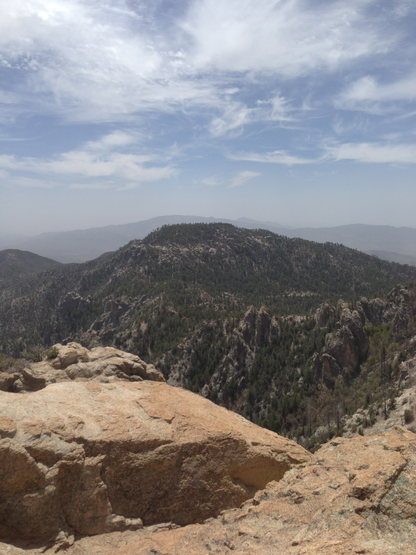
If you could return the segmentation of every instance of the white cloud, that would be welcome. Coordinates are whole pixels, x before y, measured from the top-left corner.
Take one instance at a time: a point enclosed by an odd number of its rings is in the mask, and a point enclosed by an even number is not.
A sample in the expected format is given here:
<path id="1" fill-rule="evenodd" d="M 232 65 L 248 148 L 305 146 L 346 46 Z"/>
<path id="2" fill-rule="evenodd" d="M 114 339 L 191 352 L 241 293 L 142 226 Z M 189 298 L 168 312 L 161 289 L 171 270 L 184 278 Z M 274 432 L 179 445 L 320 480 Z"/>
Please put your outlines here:
<path id="1" fill-rule="evenodd" d="M 380 83 L 373 77 L 368 75 L 361 78 L 352 83 L 348 88 L 340 94 L 335 103 L 337 107 L 346 109 L 359 110 L 374 112 L 382 112 L 386 110 L 385 103 L 391 103 L 397 101 L 411 101 L 416 100 L 416 73 L 394 82 L 386 83 Z"/>
<path id="2" fill-rule="evenodd" d="M 216 176 L 209 176 L 198 180 L 200 181 L 197 182 L 210 187 L 218 187 L 224 185 L 224 178 Z"/>
<path id="3" fill-rule="evenodd" d="M 121 121 L 137 111 L 156 109 L 165 111 L 184 102 L 200 101 L 211 96 L 210 83 L 192 82 L 181 70 L 180 56 L 176 50 L 172 50 L 160 33 L 154 33 L 152 21 L 147 27 L 141 24 L 140 15 L 128 10 L 120 10 L 124 2 L 96 1 L 84 2 L 76 0 L 15 0 L 3 7 L 0 22 L 0 58 L 21 75 L 36 97 L 40 111 L 39 100 L 43 96 L 43 111 L 55 110 L 67 118 L 94 121 Z"/>
<path id="4" fill-rule="evenodd" d="M 12 0 L 0 0 L 0 64 L 17 72 L 19 84 L 31 92 L 31 101 L 17 97 L 16 111 L 25 109 L 56 113 L 72 121 L 125 121 L 137 114 L 153 110 L 164 112 L 216 107 L 225 113 L 211 123 L 211 130 L 215 137 L 257 118 L 255 108 L 237 108 L 231 113 L 224 108 L 224 94 L 237 95 L 240 91 L 234 79 L 236 72 L 262 76 L 265 72 L 274 76 L 293 77 L 321 70 L 338 69 L 342 64 L 364 56 L 385 52 L 396 38 L 394 33 L 385 34 L 367 15 L 366 8 L 373 0 L 334 1 L 328 4 L 305 0 L 226 0 L 192 0 L 184 16 L 179 8 L 168 22 L 154 15 L 155 6 L 151 3 L 128 3 L 121 0 Z M 277 96 L 271 103 L 270 119 L 281 120 L 287 116 L 285 101 Z M 5 99 L 16 100 L 12 93 Z"/>
<path id="5" fill-rule="evenodd" d="M 330 3 L 295 0 L 229 0 L 222 2 L 215 0 L 200 0 L 192 3 L 183 27 L 193 40 L 193 64 L 202 70 L 211 69 L 236 72 L 274 72 L 288 76 L 298 76 L 317 69 L 334 69 L 344 63 L 362 56 L 384 52 L 388 49 L 395 37 L 387 37 L 377 30 L 377 26 L 367 18 L 366 9 L 373 2 L 366 0 L 335 1 Z"/>
<path id="6" fill-rule="evenodd" d="M 228 155 L 228 158 L 239 161 L 247 161 L 261 163 L 266 163 L 288 165 L 300 165 L 313 163 L 317 161 L 317 160 L 298 157 L 281 150 L 276 150 L 270 152 L 262 153 L 248 152 L 232 153 Z"/>
<path id="7" fill-rule="evenodd" d="M 17 95 L 5 90 L 0 90 L 0 104 L 11 105 L 16 104 L 19 102 L 19 98 Z"/>
<path id="8" fill-rule="evenodd" d="M 86 146 L 90 150 L 102 150 L 111 149 L 115 147 L 121 147 L 133 144 L 137 142 L 138 138 L 137 134 L 129 133 L 119 130 L 103 136 L 99 140 L 95 141 L 88 142 Z"/>
<path id="9" fill-rule="evenodd" d="M 171 166 L 156 165 L 154 157 L 147 155 L 142 155 L 130 152 L 118 152 L 120 148 L 131 145 L 134 136 L 123 132 L 118 131 L 107 135 L 96 141 L 86 143 L 83 148 L 66 152 L 51 159 L 43 159 L 30 157 L 0 156 L 0 169 L 16 171 L 15 182 L 22 178 L 17 175 L 26 172 L 48 176 L 53 175 L 66 180 L 73 178 L 103 179 L 105 181 L 99 187 L 104 188 L 107 180 L 115 180 L 119 183 L 125 181 L 138 183 L 159 181 L 171 177 L 176 173 L 176 169 Z M 97 187 L 96 183 L 90 182 L 90 187 Z M 74 188 L 80 188 L 75 183 Z M 86 187 L 88 182 L 81 186 Z"/>
<path id="10" fill-rule="evenodd" d="M 391 144 L 369 143 L 347 143 L 327 148 L 328 158 L 335 160 L 351 160 L 365 163 L 386 164 L 384 163 L 397 164 L 416 164 L 416 144 Z"/>
<path id="11" fill-rule="evenodd" d="M 293 119 L 290 115 L 291 110 L 288 103 L 288 100 L 282 96 L 278 94 L 268 101 L 271 105 L 271 109 L 270 118 L 273 121 L 293 121 Z"/>
<path id="12" fill-rule="evenodd" d="M 407 119 L 412 118 L 416 116 L 416 111 L 412 111 L 410 112 L 406 112 L 397 116 L 391 119 L 398 121 Z M 413 131 L 413 135 L 414 133 L 415 135 L 416 131 Z"/>
<path id="13" fill-rule="evenodd" d="M 353 117 L 349 114 L 345 114 L 345 112 L 336 114 L 332 123 L 332 129 L 336 135 L 342 135 L 354 133 L 354 134 L 358 133 L 362 134 L 368 131 L 369 125 L 367 116 L 363 116 L 360 114 Z"/>
<path id="14" fill-rule="evenodd" d="M 285 122 L 294 121 L 293 110 L 287 99 L 279 94 L 276 95 L 266 100 L 258 100 L 252 108 L 240 102 L 234 101 L 224 101 L 221 114 L 213 119 L 210 123 L 209 128 L 210 133 L 215 137 L 223 136 L 231 132 L 235 134 L 239 134 L 244 126 L 258 122 Z"/>
<path id="15" fill-rule="evenodd" d="M 197 181 L 203 185 L 211 187 L 220 187 L 235 188 L 240 187 L 249 181 L 253 179 L 262 175 L 261 173 L 253 171 L 245 170 L 247 171 L 241 171 L 235 174 L 231 177 L 220 176 L 216 175 L 208 176 Z"/>
<path id="16" fill-rule="evenodd" d="M 220 116 L 213 119 L 210 124 L 209 129 L 212 135 L 216 137 L 224 135 L 231 131 L 237 130 L 252 120 L 253 110 L 245 106 L 241 103 L 234 102 L 224 107 L 224 111 Z"/>
<path id="17" fill-rule="evenodd" d="M 15 156 L 11 155 L 0 155 L 0 167 L 4 170 L 13 169 L 17 167 L 17 160 Z"/>
<path id="18" fill-rule="evenodd" d="M 44 173 L 49 172 L 62 175 L 81 175 L 94 178 L 99 177 L 110 177 L 115 176 L 132 180 L 136 180 L 152 181 L 172 175 L 172 168 L 148 167 L 143 166 L 150 161 L 150 157 L 132 154 L 120 153 L 114 153 L 96 154 L 92 152 L 80 150 L 75 150 L 63 154 L 55 159 L 45 161 L 32 159 L 26 159 L 25 168 L 31 171 L 40 171 Z"/>
<path id="19" fill-rule="evenodd" d="M 257 172 L 246 170 L 248 171 L 242 171 L 240 172 L 234 177 L 229 185 L 230 188 L 235 188 L 243 186 L 245 184 L 255 178 L 260 176 L 261 174 Z"/>

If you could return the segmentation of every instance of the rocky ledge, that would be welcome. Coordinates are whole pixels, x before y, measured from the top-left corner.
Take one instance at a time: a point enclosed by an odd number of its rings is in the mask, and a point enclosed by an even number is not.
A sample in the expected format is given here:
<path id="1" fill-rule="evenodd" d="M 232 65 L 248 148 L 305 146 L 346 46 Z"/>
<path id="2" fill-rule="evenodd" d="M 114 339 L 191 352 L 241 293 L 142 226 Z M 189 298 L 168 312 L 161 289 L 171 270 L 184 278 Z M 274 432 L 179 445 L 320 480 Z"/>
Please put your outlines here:
<path id="1" fill-rule="evenodd" d="M 18 372 L 0 372 L 0 390 L 12 392 L 35 391 L 42 389 L 49 384 L 67 381 L 80 381 L 93 380 L 107 383 L 120 380 L 137 381 L 148 380 L 165 381 L 162 373 L 151 364 L 147 364 L 137 356 L 111 347 L 98 347 L 88 350 L 78 343 L 72 342 L 65 345 L 56 344 L 46 351 L 41 362 L 29 363 Z"/>
<path id="2" fill-rule="evenodd" d="M 145 528 L 136 532 L 115 533 L 81 539 L 68 551 L 72 555 L 89 555 L 93 553 L 120 555 L 132 554 L 137 555 L 194 555 L 218 553 L 259 554 L 366 554 L 415 554 L 416 547 L 416 435 L 406 430 L 396 429 L 382 435 L 347 439 L 339 438 L 330 442 L 317 451 L 310 461 L 291 470 L 278 482 L 274 481 L 239 508 L 224 511 L 216 519 L 175 529 Z"/>
<path id="3" fill-rule="evenodd" d="M 201 397 L 159 381 L 146 380 L 147 365 L 132 355 L 111 349 L 87 351 L 77 344 L 56 345 L 48 359 L 27 369 L 46 383 L 36 391 L 0 392 L 0 552 L 9 554 L 40 553 L 64 548 L 69 555 L 112 554 L 150 554 L 257 553 L 407 554 L 416 552 L 416 434 L 399 427 L 378 435 L 333 439 L 312 455 L 295 443 L 263 429 Z M 147 374 L 160 378 L 153 366 Z"/>
<path id="4" fill-rule="evenodd" d="M 78 537 L 120 530 L 136 530 L 142 527 L 167 522 L 182 525 L 199 522 L 218 515 L 222 510 L 240 505 L 273 480 L 280 480 L 289 469 L 310 459 L 310 454 L 295 443 L 250 423 L 243 418 L 194 394 L 159 381 L 135 380 L 150 376 L 160 379 L 158 372 L 135 357 L 114 349 L 83 349 L 79 344 L 55 345 L 51 359 L 32 365 L 27 372 L 36 377 L 36 391 L 15 393 L 0 391 L 0 540 L 25 548 L 50 545 L 68 547 Z M 23 385 L 31 383 L 26 379 L 19 379 Z"/>

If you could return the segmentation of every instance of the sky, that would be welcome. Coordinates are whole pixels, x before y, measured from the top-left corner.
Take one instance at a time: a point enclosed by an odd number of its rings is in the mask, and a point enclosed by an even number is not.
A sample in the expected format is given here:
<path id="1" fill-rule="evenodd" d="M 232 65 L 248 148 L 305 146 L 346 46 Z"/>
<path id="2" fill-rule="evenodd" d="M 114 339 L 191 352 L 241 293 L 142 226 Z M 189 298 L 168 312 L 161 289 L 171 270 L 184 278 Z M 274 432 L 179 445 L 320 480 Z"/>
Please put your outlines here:
<path id="1" fill-rule="evenodd" d="M 416 1 L 359 0 L 12 0 L 0 0 L 0 234 L 27 234 L 131 222 L 166 214 L 188 214 L 229 218 L 247 217 L 290 225 L 326 226 L 358 222 L 416 227 Z"/>

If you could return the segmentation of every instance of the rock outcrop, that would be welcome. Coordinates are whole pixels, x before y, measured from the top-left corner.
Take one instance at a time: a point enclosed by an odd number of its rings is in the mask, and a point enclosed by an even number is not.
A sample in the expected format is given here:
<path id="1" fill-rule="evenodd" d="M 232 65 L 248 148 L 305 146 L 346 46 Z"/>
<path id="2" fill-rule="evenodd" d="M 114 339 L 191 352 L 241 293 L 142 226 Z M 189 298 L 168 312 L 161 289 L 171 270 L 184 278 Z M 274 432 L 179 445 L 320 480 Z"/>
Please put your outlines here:
<path id="1" fill-rule="evenodd" d="M 351 310 L 346 303 L 340 303 L 340 316 L 337 330 L 328 334 L 325 339 L 325 350 L 324 355 L 331 357 L 336 364 L 339 370 L 342 369 L 352 372 L 356 371 L 359 367 L 360 362 L 364 360 L 368 350 L 368 339 L 364 331 L 365 316 L 362 311 L 355 310 Z"/>
<path id="2" fill-rule="evenodd" d="M 316 453 L 311 461 L 287 472 L 280 482 L 273 482 L 240 508 L 224 511 L 218 518 L 209 520 L 203 524 L 193 525 L 171 530 L 144 529 L 134 533 L 112 534 L 82 539 L 69 552 L 79 555 L 101 553 L 146 555 L 150 553 L 199 555 L 207 553 L 282 554 L 290 553 L 297 554 L 325 553 L 330 554 L 415 554 L 416 534 L 416 435 L 400 428 L 382 435 L 349 439 L 338 438 L 326 444 Z"/>
<path id="3" fill-rule="evenodd" d="M 369 300 L 365 298 L 361 299 L 357 306 L 365 315 L 366 321 L 373 324 L 377 324 L 390 323 L 395 331 L 402 331 L 414 327 L 416 323 L 416 309 L 413 288 L 411 287 L 396 286 L 390 291 L 385 300 L 378 298 Z"/>
<path id="4" fill-rule="evenodd" d="M 151 364 L 147 364 L 137 356 L 111 347 L 97 347 L 89 350 L 72 341 L 66 345 L 56 344 L 45 352 L 44 360 L 37 363 L 29 363 L 18 372 L 0 374 L 0 390 L 13 392 L 32 391 L 40 390 L 52 383 L 77 380 L 94 380 L 107 383 L 117 380 L 139 381 L 144 380 L 164 381 L 163 374 Z"/>
<path id="5" fill-rule="evenodd" d="M 264 306 L 257 309 L 251 305 L 246 311 L 237 325 L 226 322 L 220 325 L 216 322 L 210 322 L 199 329 L 189 338 L 175 348 L 174 352 L 168 352 L 155 363 L 169 376 L 168 383 L 185 387 L 193 386 L 192 382 L 199 382 L 205 380 L 204 388 L 200 391 L 202 395 L 215 400 L 228 408 L 241 409 L 237 405 L 227 402 L 227 392 L 231 389 L 238 391 L 245 389 L 247 380 L 245 374 L 251 371 L 257 352 L 270 345 L 272 341 L 277 339 L 280 332 L 278 320 Z M 214 356 L 210 356 L 209 348 L 216 351 Z M 241 403 L 246 405 L 246 398 Z"/>
<path id="6" fill-rule="evenodd" d="M 416 355 L 412 357 L 400 363 L 398 371 L 400 376 L 401 385 L 397 392 L 397 396 L 384 401 L 384 402 L 377 412 L 372 404 L 367 407 L 363 407 L 358 410 L 351 416 L 344 419 L 343 428 L 343 436 L 350 437 L 356 434 L 358 429 L 360 434 L 367 435 L 379 434 L 398 426 L 403 426 L 416 434 Z M 414 350 L 416 349 L 416 335 L 411 342 Z"/>
<path id="7" fill-rule="evenodd" d="M 295 443 L 254 425 L 237 415 L 187 391 L 154 381 L 100 383 L 106 372 L 98 373 L 98 379 L 90 379 L 89 364 L 94 364 L 93 356 L 104 362 L 114 360 L 114 350 L 85 350 L 73 344 L 57 348 L 58 354 L 47 364 L 62 373 L 72 372 L 75 379 L 54 383 L 30 393 L 0 392 L 0 538 L 13 542 L 24 541 L 41 543 L 59 541 L 68 544 L 73 536 L 91 535 L 117 530 L 136 529 L 142 526 L 169 521 L 182 525 L 200 521 L 217 515 L 222 510 L 239 505 L 272 480 L 280 480 L 289 468 L 309 460 L 310 454 Z M 120 355 L 121 361 L 130 361 L 129 357 Z M 112 355 L 104 359 L 102 353 Z"/>

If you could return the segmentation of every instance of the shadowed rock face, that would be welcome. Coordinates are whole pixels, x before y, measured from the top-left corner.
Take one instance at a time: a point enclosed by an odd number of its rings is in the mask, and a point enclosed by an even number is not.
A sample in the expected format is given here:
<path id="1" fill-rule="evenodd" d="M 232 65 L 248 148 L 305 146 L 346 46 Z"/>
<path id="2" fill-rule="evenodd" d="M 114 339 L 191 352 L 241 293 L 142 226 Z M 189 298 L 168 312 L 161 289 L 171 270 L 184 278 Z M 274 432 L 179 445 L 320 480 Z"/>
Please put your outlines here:
<path id="1" fill-rule="evenodd" d="M 340 304 L 341 313 L 338 325 L 338 329 L 335 332 L 327 334 L 325 342 L 325 354 L 330 356 L 337 363 L 339 368 L 344 368 L 353 371 L 358 369 L 360 362 L 362 362 L 367 354 L 368 348 L 368 339 L 363 328 L 365 321 L 365 317 L 362 311 L 350 310 L 344 302 Z M 322 318 L 327 315 L 325 314 L 325 304 L 324 310 L 318 311 L 316 318 Z"/>
<path id="2" fill-rule="evenodd" d="M 310 455 L 295 443 L 254 425 L 237 415 L 187 391 L 159 382 L 145 381 L 134 383 L 119 381 L 108 383 L 91 380 L 54 383 L 35 392 L 19 394 L 0 391 L 0 465 L 2 476 L 0 483 L 0 538 L 43 542 L 73 535 L 91 535 L 115 530 L 136 529 L 143 525 L 170 521 L 180 524 L 197 522 L 216 515 L 223 509 L 239 505 L 272 480 L 280 480 L 287 470 L 310 459 Z M 75 364 L 67 351 L 68 357 L 59 363 L 68 369 Z"/>
<path id="3" fill-rule="evenodd" d="M 416 535 L 416 435 L 401 428 L 382 435 L 347 439 L 339 438 L 330 442 L 317 451 L 311 461 L 287 472 L 281 481 L 271 483 L 240 508 L 225 511 L 217 518 L 204 523 L 171 530 L 144 529 L 139 531 L 85 538 L 75 544 L 70 553 L 85 555 L 90 553 L 135 554 L 144 555 L 149 553 L 198 555 L 207 553 L 271 554 L 313 554 L 317 553 L 334 554 L 406 554 L 415 553 Z"/>

